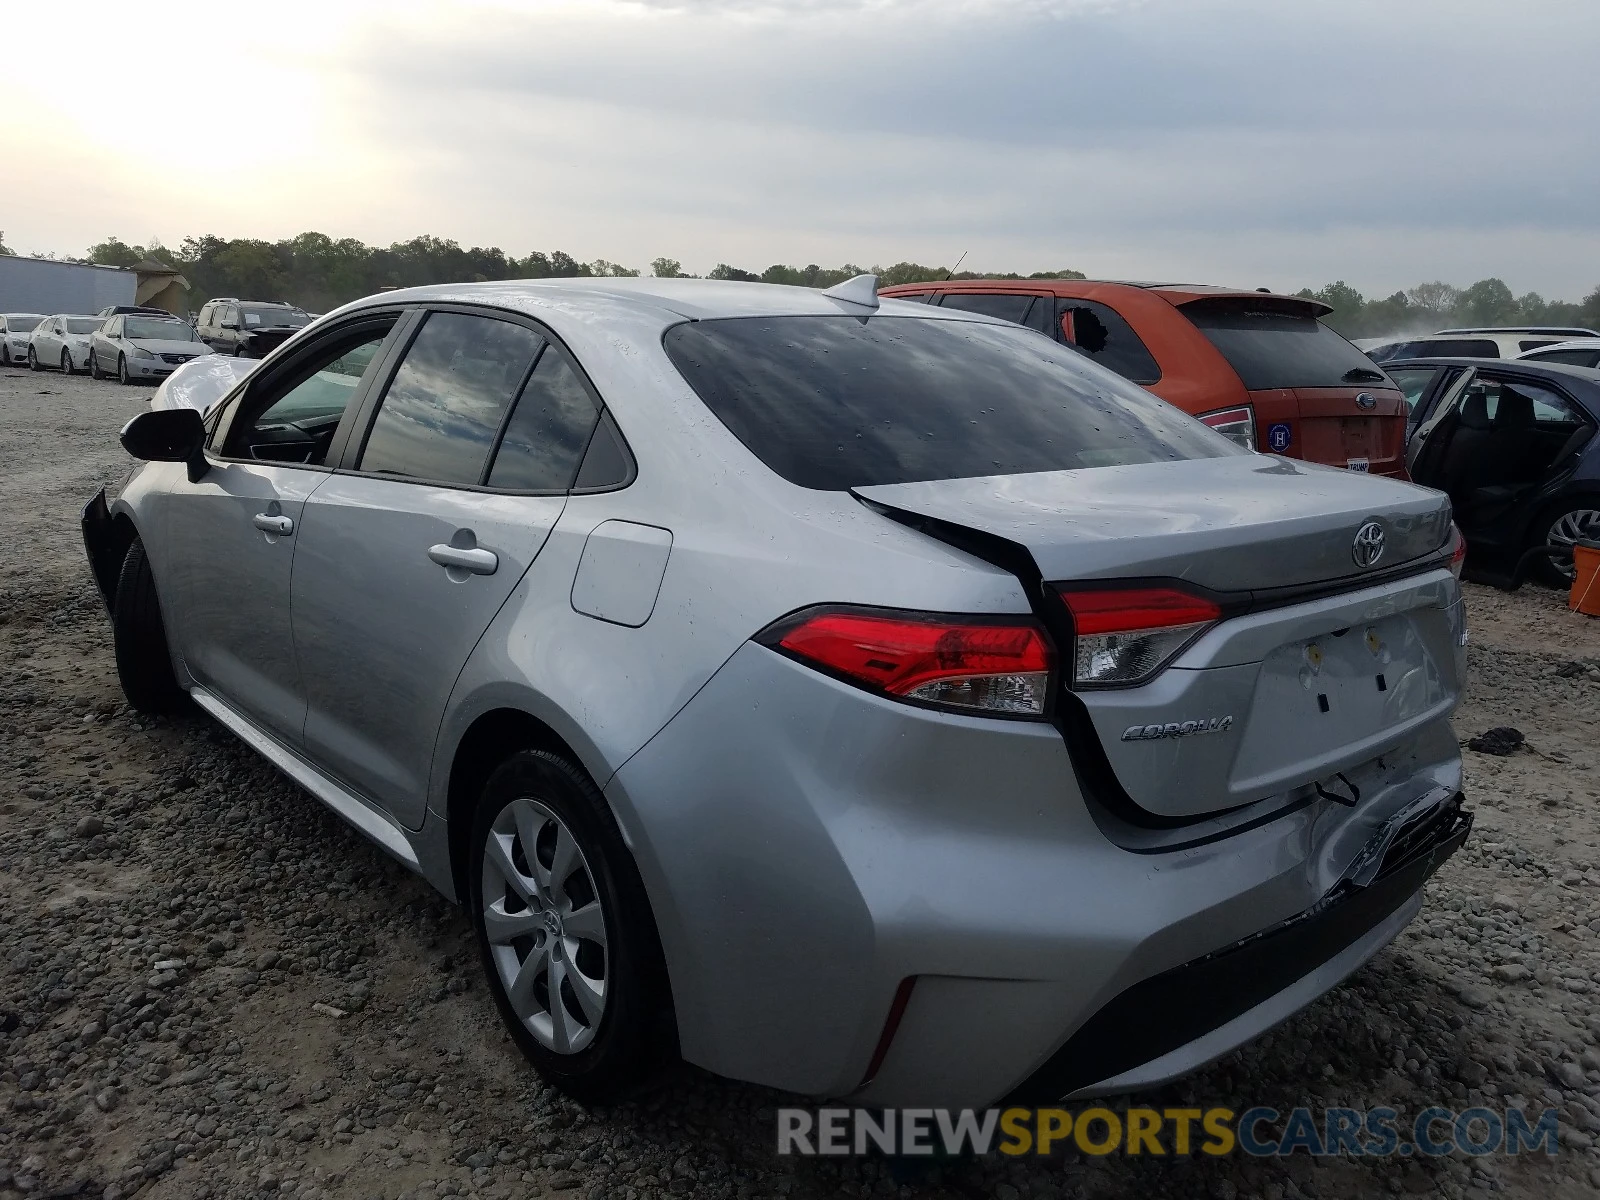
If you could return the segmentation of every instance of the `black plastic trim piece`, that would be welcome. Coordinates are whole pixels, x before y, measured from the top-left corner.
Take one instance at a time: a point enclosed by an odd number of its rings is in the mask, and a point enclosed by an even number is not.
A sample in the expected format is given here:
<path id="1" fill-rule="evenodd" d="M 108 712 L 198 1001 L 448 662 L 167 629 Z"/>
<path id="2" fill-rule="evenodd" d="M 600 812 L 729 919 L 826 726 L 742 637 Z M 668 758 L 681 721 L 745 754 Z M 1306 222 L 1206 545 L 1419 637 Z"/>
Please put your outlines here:
<path id="1" fill-rule="evenodd" d="M 1054 1102 L 1078 1089 L 1111 1079 L 1172 1052 L 1235 1019 L 1300 980 L 1362 938 L 1416 894 L 1430 876 L 1465 842 L 1473 825 L 1473 814 L 1462 807 L 1462 794 L 1456 796 L 1397 834 L 1374 881 L 1364 887 L 1344 882 L 1308 910 L 1238 942 L 1133 984 L 1100 1008 L 1007 1101 L 1026 1103 Z"/>

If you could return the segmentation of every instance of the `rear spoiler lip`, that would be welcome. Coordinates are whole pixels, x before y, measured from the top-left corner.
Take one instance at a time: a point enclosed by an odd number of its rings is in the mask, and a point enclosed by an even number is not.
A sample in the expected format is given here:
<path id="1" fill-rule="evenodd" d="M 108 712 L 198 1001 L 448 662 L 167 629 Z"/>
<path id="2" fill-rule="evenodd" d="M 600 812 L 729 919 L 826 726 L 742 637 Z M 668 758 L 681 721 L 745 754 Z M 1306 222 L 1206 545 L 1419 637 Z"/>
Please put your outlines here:
<path id="1" fill-rule="evenodd" d="M 1223 619 L 1285 607 L 1357 591 L 1447 567 L 1450 561 L 1449 544 L 1439 549 L 1382 570 L 1268 589 L 1225 591 L 1210 588 L 1173 576 L 1151 577 L 1107 577 L 1087 579 L 1046 581 L 1047 586 L 1084 591 L 1155 587 L 1174 587 L 1212 601 L 1222 609 Z"/>

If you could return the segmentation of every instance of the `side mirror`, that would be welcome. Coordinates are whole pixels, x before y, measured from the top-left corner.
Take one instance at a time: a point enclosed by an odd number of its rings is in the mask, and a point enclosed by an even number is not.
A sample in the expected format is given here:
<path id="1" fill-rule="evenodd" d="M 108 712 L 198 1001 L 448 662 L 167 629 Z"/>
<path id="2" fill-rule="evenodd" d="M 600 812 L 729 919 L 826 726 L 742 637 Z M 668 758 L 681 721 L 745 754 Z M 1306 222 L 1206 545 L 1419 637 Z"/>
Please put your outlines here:
<path id="1" fill-rule="evenodd" d="M 189 408 L 147 411 L 136 416 L 121 429 L 119 439 L 124 449 L 135 458 L 145 461 L 182 462 L 187 463 L 189 480 L 193 482 L 202 477 L 208 468 L 204 455 L 206 433 L 201 413 Z"/>

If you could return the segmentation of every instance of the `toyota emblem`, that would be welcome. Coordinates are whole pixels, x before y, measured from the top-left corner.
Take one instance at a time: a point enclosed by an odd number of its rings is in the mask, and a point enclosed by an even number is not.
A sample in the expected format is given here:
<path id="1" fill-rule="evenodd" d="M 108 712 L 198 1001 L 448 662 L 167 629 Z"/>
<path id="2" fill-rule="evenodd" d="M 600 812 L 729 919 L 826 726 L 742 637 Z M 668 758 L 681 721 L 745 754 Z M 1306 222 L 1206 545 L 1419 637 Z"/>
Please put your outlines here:
<path id="1" fill-rule="evenodd" d="M 1355 402 L 1358 407 L 1364 410 L 1371 410 L 1375 408 L 1377 404 L 1377 400 L 1372 394 L 1365 392 L 1361 392 L 1355 398 Z"/>
<path id="2" fill-rule="evenodd" d="M 1381 558 L 1385 549 L 1386 536 L 1382 525 L 1376 521 L 1365 523 L 1356 533 L 1352 549 L 1352 557 L 1357 566 L 1364 569 L 1374 567 Z"/>

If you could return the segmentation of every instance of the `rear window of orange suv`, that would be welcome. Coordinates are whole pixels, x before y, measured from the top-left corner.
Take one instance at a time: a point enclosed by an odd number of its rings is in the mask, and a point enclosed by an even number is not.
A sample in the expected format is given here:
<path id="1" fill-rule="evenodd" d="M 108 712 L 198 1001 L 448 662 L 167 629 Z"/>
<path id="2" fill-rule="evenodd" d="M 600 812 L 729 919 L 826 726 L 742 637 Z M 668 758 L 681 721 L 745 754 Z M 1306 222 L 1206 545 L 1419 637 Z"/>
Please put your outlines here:
<path id="1" fill-rule="evenodd" d="M 1229 363 L 1248 390 L 1346 387 L 1368 385 L 1395 386 L 1369 357 L 1314 316 L 1248 300 L 1199 300 L 1182 306 L 1178 310 L 1196 326 Z"/>

